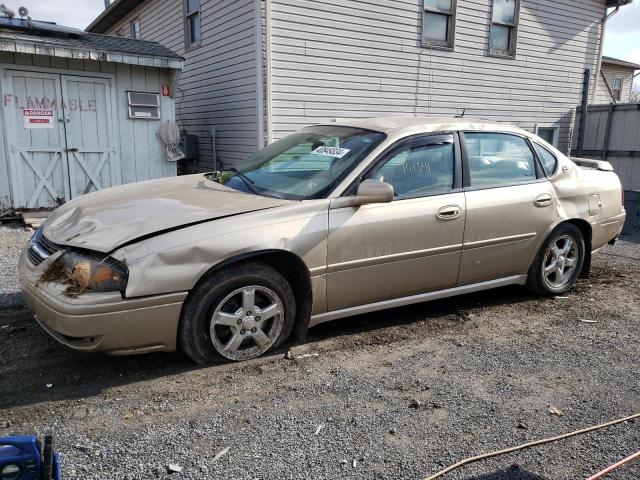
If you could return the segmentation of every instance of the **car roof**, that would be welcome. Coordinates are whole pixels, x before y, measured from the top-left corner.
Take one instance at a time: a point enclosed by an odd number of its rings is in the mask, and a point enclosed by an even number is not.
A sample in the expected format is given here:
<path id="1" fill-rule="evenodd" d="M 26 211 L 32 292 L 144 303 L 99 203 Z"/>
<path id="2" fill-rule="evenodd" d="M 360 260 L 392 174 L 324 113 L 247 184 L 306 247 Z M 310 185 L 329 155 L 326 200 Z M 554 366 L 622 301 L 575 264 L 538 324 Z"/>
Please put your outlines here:
<path id="1" fill-rule="evenodd" d="M 427 133 L 433 132 L 467 130 L 492 131 L 500 131 L 524 134 L 530 133 L 512 125 L 489 121 L 485 119 L 468 117 L 409 117 L 387 116 L 385 117 L 357 118 L 346 118 L 336 119 L 329 123 L 332 125 L 347 126 L 366 129 L 386 133 L 393 133 L 397 134 L 404 130 L 408 132 L 414 132 L 419 131 Z"/>

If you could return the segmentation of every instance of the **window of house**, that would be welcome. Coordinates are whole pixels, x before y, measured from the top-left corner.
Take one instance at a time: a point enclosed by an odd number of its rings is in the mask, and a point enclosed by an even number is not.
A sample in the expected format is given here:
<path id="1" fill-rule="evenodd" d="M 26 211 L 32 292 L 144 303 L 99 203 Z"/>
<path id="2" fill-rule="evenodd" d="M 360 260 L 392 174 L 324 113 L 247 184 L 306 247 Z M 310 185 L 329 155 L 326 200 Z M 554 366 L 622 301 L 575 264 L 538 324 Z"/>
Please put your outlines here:
<path id="1" fill-rule="evenodd" d="M 557 159 L 554 154 L 549 151 L 548 149 L 537 143 L 532 142 L 537 155 L 539 159 L 545 173 L 549 178 L 555 171 L 557 163 Z"/>
<path id="2" fill-rule="evenodd" d="M 454 44 L 456 0 L 424 0 L 424 5 L 422 29 L 423 44 L 426 46 L 435 46 L 449 48 L 453 48 Z"/>
<path id="3" fill-rule="evenodd" d="M 617 77 L 612 80 L 612 88 L 613 99 L 616 101 L 620 101 L 622 97 L 622 82 L 623 84 L 622 78 Z"/>
<path id="4" fill-rule="evenodd" d="M 383 181 L 393 186 L 396 199 L 402 199 L 435 195 L 449 192 L 453 188 L 455 160 L 453 134 L 445 134 L 416 138 L 403 142 L 391 151 L 366 177 Z"/>
<path id="5" fill-rule="evenodd" d="M 515 135 L 499 133 L 490 133 L 465 133 L 464 136 L 467 154 L 471 187 L 503 186 L 532 181 L 536 179 L 536 173 L 534 155 L 525 139 Z"/>
<path id="6" fill-rule="evenodd" d="M 517 27 L 519 11 L 519 4 L 520 0 L 493 0 L 489 44 L 489 53 L 492 55 L 515 57 L 517 36 Z"/>
<path id="7" fill-rule="evenodd" d="M 141 19 L 137 18 L 133 20 L 132 20 L 130 24 L 131 33 L 131 37 L 135 39 L 141 39 L 141 31 L 140 20 Z"/>
<path id="8" fill-rule="evenodd" d="M 541 138 L 551 145 L 555 146 L 557 145 L 558 127 L 538 127 L 536 134 Z"/>
<path id="9" fill-rule="evenodd" d="M 185 0 L 185 42 L 187 48 L 199 45 L 201 41 L 201 25 L 200 4 L 200 0 Z"/>

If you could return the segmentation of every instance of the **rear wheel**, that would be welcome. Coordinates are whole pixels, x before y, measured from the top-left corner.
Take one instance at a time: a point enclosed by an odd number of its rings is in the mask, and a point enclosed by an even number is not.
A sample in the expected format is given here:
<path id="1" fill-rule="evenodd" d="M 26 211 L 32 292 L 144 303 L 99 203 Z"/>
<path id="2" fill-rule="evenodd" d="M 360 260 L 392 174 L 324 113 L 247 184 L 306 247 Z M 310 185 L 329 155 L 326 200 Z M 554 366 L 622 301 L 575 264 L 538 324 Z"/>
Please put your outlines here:
<path id="1" fill-rule="evenodd" d="M 581 232 L 575 225 L 567 223 L 561 225 L 554 230 L 544 242 L 530 269 L 528 277 L 528 288 L 539 294 L 549 296 L 560 295 L 570 290 L 576 282 L 583 265 L 585 254 L 585 246 L 583 237 Z"/>
<path id="2" fill-rule="evenodd" d="M 278 271 L 263 263 L 253 262 L 222 270 L 209 277 L 195 288 L 189 296 L 183 308 L 179 332 L 179 341 L 182 349 L 195 363 L 208 364 L 223 360 L 241 361 L 257 357 L 280 345 L 291 333 L 295 317 L 295 299 L 291 288 L 287 281 Z"/>

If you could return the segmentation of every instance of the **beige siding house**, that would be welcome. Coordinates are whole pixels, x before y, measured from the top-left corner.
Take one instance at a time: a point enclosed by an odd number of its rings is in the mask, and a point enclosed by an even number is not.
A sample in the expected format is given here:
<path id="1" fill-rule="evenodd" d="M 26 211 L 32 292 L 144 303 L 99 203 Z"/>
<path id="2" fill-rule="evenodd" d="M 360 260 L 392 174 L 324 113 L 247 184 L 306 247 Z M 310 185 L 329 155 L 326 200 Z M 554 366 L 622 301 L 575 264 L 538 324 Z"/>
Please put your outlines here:
<path id="1" fill-rule="evenodd" d="M 186 57 L 177 95 L 177 121 L 190 132 L 199 135 L 200 156 L 197 169 L 212 168 L 212 144 L 221 163 L 230 166 L 258 148 L 301 127 L 335 118 L 383 115 L 423 116 L 432 115 L 465 115 L 512 123 L 539 133 L 565 151 L 569 151 L 575 107 L 580 103 L 585 68 L 591 71 L 592 84 L 598 67 L 603 20 L 608 8 L 626 4 L 631 0 L 402 0 L 116 0 L 86 29 L 92 32 L 128 36 L 157 41 Z M 209 136 L 211 128 L 215 129 L 215 141 Z"/>
<path id="2" fill-rule="evenodd" d="M 593 103 L 598 104 L 621 103 L 626 103 L 630 101 L 635 74 L 640 72 L 640 65 L 630 62 L 605 56 L 602 60 L 601 76 L 597 86 Z"/>

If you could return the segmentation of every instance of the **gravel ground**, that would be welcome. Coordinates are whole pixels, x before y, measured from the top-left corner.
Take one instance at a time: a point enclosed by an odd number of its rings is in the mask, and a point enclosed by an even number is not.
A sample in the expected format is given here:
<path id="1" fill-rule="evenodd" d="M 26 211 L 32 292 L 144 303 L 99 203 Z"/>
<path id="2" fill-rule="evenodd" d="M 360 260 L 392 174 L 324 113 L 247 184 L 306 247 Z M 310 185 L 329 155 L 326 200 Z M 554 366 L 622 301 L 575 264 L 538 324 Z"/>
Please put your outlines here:
<path id="1" fill-rule="evenodd" d="M 23 305 L 20 293 L 19 281 L 16 268 L 19 255 L 23 247 L 28 241 L 33 233 L 33 229 L 27 228 L 17 223 L 0 224 L 0 309 L 8 307 Z"/>
<path id="2" fill-rule="evenodd" d="M 309 343 L 292 349 L 294 359 L 286 359 L 282 352 L 247 363 L 196 369 L 181 353 L 122 358 L 82 354 L 63 349 L 37 327 L 29 313 L 21 308 L 0 311 L 0 435 L 41 431 L 50 425 L 56 428 L 59 449 L 62 453 L 65 479 L 146 479 L 169 478 L 200 479 L 420 479 L 464 457 L 570 431 L 640 412 L 640 385 L 636 361 L 640 356 L 640 237 L 604 249 L 594 257 L 592 278 L 581 281 L 566 298 L 543 299 L 513 287 L 347 319 L 311 329 Z M 640 449 L 640 422 L 629 423 L 471 465 L 443 477 L 448 480 L 581 479 Z M 640 479 L 640 461 L 621 469 L 607 479 Z M 169 474 L 169 464 L 181 466 L 181 473 Z M 549 406 L 557 407 L 560 415 L 550 413 Z"/>

